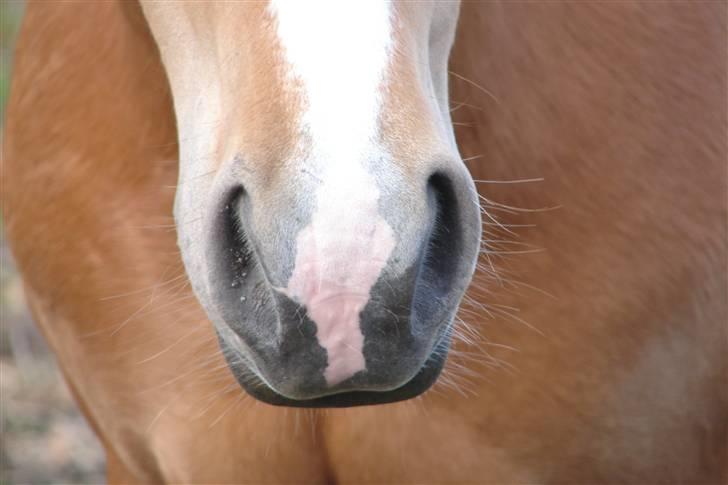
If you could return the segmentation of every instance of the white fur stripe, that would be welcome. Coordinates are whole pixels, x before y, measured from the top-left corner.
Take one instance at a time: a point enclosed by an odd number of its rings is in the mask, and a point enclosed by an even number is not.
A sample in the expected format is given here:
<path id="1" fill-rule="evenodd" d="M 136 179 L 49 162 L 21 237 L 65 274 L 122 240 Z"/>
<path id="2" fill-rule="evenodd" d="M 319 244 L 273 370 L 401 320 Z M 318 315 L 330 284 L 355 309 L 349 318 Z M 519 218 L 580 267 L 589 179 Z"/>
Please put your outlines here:
<path id="1" fill-rule="evenodd" d="M 369 300 L 371 288 L 377 280 L 395 246 L 394 231 L 379 214 L 378 203 L 380 194 L 374 178 L 367 170 L 368 163 L 383 152 L 377 144 L 377 130 L 381 101 L 381 86 L 389 58 L 392 31 L 390 6 L 387 2 L 375 0 L 345 2 L 335 1 L 271 0 L 270 11 L 277 21 L 277 33 L 286 56 L 293 86 L 303 86 L 305 112 L 301 114 L 302 131 L 310 135 L 304 139 L 307 169 L 318 181 L 313 219 L 298 235 L 294 270 L 285 292 L 307 308 L 308 315 L 316 323 L 319 342 L 327 351 L 328 362 L 325 377 L 329 385 L 334 385 L 365 369 L 359 314 Z"/>

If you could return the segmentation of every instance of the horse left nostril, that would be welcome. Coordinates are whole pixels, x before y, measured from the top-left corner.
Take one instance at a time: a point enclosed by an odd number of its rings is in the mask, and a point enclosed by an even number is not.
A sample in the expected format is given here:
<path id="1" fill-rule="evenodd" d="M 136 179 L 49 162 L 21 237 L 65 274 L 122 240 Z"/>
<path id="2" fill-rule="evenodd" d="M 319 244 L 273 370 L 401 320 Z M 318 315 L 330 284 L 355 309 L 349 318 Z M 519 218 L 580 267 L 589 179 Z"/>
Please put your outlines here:
<path id="1" fill-rule="evenodd" d="M 447 338 L 447 330 L 462 295 L 463 261 L 471 257 L 464 252 L 458 201 L 453 182 L 446 174 L 436 173 L 428 179 L 426 187 L 427 206 L 429 217 L 422 222 L 429 226 L 421 237 L 418 256 L 407 270 L 398 275 L 384 274 L 372 289 L 370 300 L 361 315 L 361 326 L 365 339 L 364 353 L 367 357 L 367 365 L 368 383 L 372 386 L 384 386 L 402 382 L 413 377 L 413 373 L 420 369 L 438 343 Z"/>
<path id="2" fill-rule="evenodd" d="M 415 298 L 413 304 L 413 310 L 416 319 L 421 320 L 424 316 L 438 314 L 438 304 L 452 294 L 457 282 L 460 264 L 460 260 L 464 257 L 463 250 L 463 236 L 460 221 L 458 200 L 451 179 L 443 173 L 434 173 L 428 181 L 428 199 L 433 207 L 434 218 L 427 242 L 424 247 L 418 275 L 415 285 Z"/>

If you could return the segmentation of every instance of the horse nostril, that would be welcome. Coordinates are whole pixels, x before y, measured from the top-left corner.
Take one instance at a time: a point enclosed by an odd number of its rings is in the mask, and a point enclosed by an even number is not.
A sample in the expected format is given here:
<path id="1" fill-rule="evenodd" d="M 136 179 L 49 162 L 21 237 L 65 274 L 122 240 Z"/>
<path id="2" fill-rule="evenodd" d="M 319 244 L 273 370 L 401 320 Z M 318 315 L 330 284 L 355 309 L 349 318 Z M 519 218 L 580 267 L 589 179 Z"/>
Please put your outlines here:
<path id="1" fill-rule="evenodd" d="M 434 194 L 435 202 L 435 218 L 425 252 L 423 263 L 425 270 L 431 278 L 430 284 L 441 294 L 450 291 L 456 276 L 457 263 L 462 251 L 462 236 L 460 228 L 457 199 L 450 179 L 442 173 L 436 173 L 429 178 L 428 185 L 428 190 Z"/>
<path id="2" fill-rule="evenodd" d="M 434 173 L 427 183 L 428 201 L 434 214 L 429 236 L 424 246 L 416 281 L 412 309 L 412 320 L 415 325 L 419 322 L 433 322 L 432 316 L 440 314 L 450 306 L 444 304 L 452 294 L 457 282 L 463 255 L 463 243 L 458 201 L 451 179 L 443 173 Z"/>
<path id="3" fill-rule="evenodd" d="M 206 254 L 211 266 L 206 273 L 208 289 L 216 303 L 213 307 L 207 309 L 209 313 L 216 314 L 231 328 L 246 340 L 246 344 L 251 348 L 262 342 L 272 341 L 276 339 L 277 327 L 264 310 L 271 307 L 272 299 L 268 286 L 260 283 L 265 280 L 262 273 L 263 267 L 256 253 L 255 246 L 241 216 L 240 207 L 244 202 L 246 193 L 242 186 L 236 186 L 227 191 L 215 215 L 209 230 Z M 264 320 L 269 324 L 263 325 L 253 325 L 260 320 Z"/>
<path id="4" fill-rule="evenodd" d="M 230 279 L 229 284 L 231 288 L 237 288 L 241 286 L 251 268 L 250 267 L 254 262 L 250 243 L 241 222 L 238 206 L 244 191 L 243 187 L 238 187 L 231 192 L 222 211 L 222 223 L 219 227 L 223 233 L 221 239 L 223 246 L 222 263 L 227 270 L 224 274 Z"/>

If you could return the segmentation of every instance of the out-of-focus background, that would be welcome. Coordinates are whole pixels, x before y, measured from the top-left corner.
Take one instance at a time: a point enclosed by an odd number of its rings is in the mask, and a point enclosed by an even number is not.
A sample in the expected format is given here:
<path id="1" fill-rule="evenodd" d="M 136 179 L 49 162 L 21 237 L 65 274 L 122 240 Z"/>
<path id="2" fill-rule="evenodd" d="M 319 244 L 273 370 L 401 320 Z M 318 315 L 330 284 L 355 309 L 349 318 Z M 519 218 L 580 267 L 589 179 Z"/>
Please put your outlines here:
<path id="1" fill-rule="evenodd" d="M 11 254 L 3 236 L 3 225 L 0 219 L 0 485 L 19 484 L 97 484 L 104 483 L 104 454 L 96 438 L 79 412 L 67 389 L 53 357 L 35 326 L 24 302 L 22 284 L 13 263 Z M 0 129 L 5 115 L 5 105 L 9 91 L 14 41 L 22 19 L 23 2 L 19 0 L 0 0 L 0 116 Z"/>

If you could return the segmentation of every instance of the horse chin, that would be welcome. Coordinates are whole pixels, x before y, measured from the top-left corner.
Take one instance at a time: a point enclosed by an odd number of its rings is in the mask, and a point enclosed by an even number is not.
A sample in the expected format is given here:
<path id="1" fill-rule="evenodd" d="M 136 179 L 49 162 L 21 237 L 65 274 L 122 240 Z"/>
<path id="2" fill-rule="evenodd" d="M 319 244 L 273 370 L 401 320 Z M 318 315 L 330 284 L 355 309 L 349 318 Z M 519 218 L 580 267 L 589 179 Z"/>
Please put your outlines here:
<path id="1" fill-rule="evenodd" d="M 217 333 L 220 346 L 224 356 L 233 375 L 245 392 L 254 398 L 264 403 L 276 406 L 304 408 L 340 408 L 384 404 L 407 400 L 418 396 L 426 392 L 437 380 L 445 364 L 450 342 L 449 332 L 445 332 L 425 363 L 413 377 L 403 384 L 395 388 L 387 390 L 350 390 L 304 399 L 295 399 L 282 395 L 265 382 L 261 377 L 248 366 L 243 364 L 249 360 L 240 350 L 238 345 L 232 342 L 228 332 L 222 332 L 218 330 Z"/>

